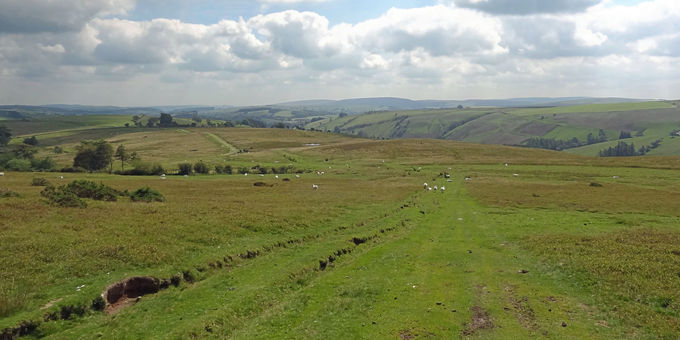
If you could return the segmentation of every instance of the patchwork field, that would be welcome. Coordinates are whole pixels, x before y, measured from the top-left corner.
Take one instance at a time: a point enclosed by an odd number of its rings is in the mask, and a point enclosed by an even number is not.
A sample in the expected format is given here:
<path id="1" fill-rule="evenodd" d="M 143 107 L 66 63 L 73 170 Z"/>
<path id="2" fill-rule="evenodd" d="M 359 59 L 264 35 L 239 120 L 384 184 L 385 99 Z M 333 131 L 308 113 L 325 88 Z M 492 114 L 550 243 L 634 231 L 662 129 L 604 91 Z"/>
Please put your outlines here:
<path id="1" fill-rule="evenodd" d="M 274 129 L 201 129 L 138 129 L 103 136 L 115 146 L 122 144 L 146 161 L 162 164 L 169 171 L 165 180 L 157 176 L 121 176 L 104 173 L 32 173 L 6 172 L 0 179 L 0 190 L 20 194 L 0 200 L 0 331 L 32 338 L 159 338 L 307 339 L 312 338 L 496 338 L 675 338 L 680 331 L 680 209 L 680 157 L 639 157 L 601 159 L 551 151 L 425 139 L 377 141 L 325 133 Z M 123 197 L 114 202 L 87 200 L 87 209 L 49 206 L 40 194 L 43 187 L 31 185 L 36 176 L 60 186 L 83 178 L 128 192 L 147 185 L 165 195 L 166 202 L 138 203 Z M 211 166 L 228 164 L 235 168 L 291 166 L 287 173 L 172 176 L 179 163 L 203 160 Z M 99 310 L 96 298 L 111 284 L 136 276 L 157 278 L 160 288 L 138 298 L 131 293 Z M 61 146 L 66 152 L 55 156 L 59 164 L 68 165 L 76 140 L 54 140 L 38 154 L 47 156 L 53 146 Z M 424 190 L 424 182 L 438 190 Z"/>

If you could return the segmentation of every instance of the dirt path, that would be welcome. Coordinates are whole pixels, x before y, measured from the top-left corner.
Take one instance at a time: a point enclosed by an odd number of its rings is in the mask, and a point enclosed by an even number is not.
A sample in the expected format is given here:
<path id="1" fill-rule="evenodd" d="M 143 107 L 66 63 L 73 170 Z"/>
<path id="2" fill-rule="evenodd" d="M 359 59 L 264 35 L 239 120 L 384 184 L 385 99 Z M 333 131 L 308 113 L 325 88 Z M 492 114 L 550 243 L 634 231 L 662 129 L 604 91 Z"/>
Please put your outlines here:
<path id="1" fill-rule="evenodd" d="M 204 132 L 203 134 L 208 140 L 221 147 L 227 150 L 227 153 L 223 155 L 233 155 L 238 153 L 238 149 L 237 148 L 220 137 L 212 133 Z"/>

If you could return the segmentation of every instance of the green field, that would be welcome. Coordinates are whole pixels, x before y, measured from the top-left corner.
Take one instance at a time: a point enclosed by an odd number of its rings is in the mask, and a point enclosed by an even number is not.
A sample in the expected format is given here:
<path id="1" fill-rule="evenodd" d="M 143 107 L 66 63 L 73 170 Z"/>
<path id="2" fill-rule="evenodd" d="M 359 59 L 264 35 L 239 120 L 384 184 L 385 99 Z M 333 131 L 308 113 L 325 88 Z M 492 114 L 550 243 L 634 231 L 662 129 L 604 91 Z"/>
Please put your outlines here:
<path id="1" fill-rule="evenodd" d="M 281 339 L 356 338 L 405 339 L 428 338 L 674 338 L 680 331 L 680 214 L 676 206 L 680 196 L 680 157 L 595 158 L 551 151 L 428 139 L 370 140 L 327 133 L 276 129 L 218 128 L 98 130 L 51 136 L 39 155 L 48 155 L 55 144 L 67 151 L 55 156 L 59 164 L 70 165 L 78 136 L 101 135 L 115 146 L 122 144 L 146 161 L 160 163 L 172 174 L 180 163 L 202 160 L 211 166 L 229 164 L 234 167 L 289 166 L 299 173 L 255 175 L 121 176 L 99 173 L 32 173 L 6 172 L 0 179 L 0 190 L 19 193 L 19 197 L 0 197 L 0 330 L 24 325 L 27 338 L 181 339 L 188 338 Z M 88 201 L 88 208 L 62 208 L 46 204 L 39 187 L 30 185 L 33 177 L 42 177 L 59 186 L 83 178 L 129 192 L 146 185 L 161 192 L 168 200 L 163 203 L 135 203 L 124 197 L 115 202 Z M 135 299 L 123 300 L 101 312 L 90 307 L 92 301 L 111 284 L 137 275 L 168 279 L 176 275 L 178 285 Z M 444 192 L 423 190 L 423 183 L 447 187 Z"/>

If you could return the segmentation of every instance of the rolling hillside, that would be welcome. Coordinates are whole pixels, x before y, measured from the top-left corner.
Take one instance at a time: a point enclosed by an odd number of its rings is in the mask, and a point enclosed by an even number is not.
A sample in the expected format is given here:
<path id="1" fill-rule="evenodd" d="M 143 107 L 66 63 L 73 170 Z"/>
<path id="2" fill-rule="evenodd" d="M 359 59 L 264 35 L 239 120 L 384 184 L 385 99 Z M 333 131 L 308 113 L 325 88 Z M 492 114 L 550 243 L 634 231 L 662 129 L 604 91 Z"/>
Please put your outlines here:
<path id="1" fill-rule="evenodd" d="M 586 155 L 596 156 L 600 150 L 617 144 L 622 131 L 634 136 L 627 142 L 642 146 L 661 139 L 660 146 L 648 153 L 659 155 L 678 154 L 680 140 L 670 136 L 675 131 L 680 130 L 680 110 L 677 102 L 664 101 L 652 102 L 593 104 L 554 107 L 512 108 L 418 110 L 373 112 L 365 114 L 324 120 L 309 124 L 308 127 L 371 138 L 433 138 L 492 144 L 523 145 L 532 137 L 538 137 L 568 142 L 575 138 L 583 145 L 587 144 L 589 134 L 603 137 L 590 145 L 569 149 L 569 151 Z"/>

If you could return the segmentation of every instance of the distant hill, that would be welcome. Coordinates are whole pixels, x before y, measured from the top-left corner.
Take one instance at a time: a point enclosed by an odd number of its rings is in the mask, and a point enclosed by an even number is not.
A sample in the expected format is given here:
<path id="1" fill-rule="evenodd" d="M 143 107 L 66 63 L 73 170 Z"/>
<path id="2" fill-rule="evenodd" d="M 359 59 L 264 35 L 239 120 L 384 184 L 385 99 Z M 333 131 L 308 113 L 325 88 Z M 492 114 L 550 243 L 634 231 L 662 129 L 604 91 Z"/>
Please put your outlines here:
<path id="1" fill-rule="evenodd" d="M 391 97 L 380 97 L 376 98 L 361 98 L 338 100 L 318 100 L 291 102 L 271 105 L 275 107 L 281 107 L 296 110 L 315 110 L 328 113 L 340 113 L 355 114 L 373 111 L 435 109 L 465 107 L 524 107 L 547 106 L 566 106 L 573 105 L 636 102 L 647 101 L 642 99 L 620 98 L 561 97 L 553 98 L 546 97 L 524 98 L 496 99 L 441 100 L 414 100 Z"/>
<path id="2" fill-rule="evenodd" d="M 673 133 L 680 131 L 680 110 L 677 102 L 665 101 L 636 102 L 614 99 L 587 99 L 577 98 L 565 99 L 560 103 L 580 103 L 586 101 L 611 101 L 615 103 L 560 106 L 547 105 L 555 102 L 543 98 L 514 100 L 518 107 L 486 107 L 455 109 L 430 109 L 379 111 L 357 115 L 325 119 L 308 124 L 307 128 L 316 129 L 365 137 L 384 139 L 401 138 L 432 138 L 491 144 L 522 145 L 557 150 L 565 150 L 586 155 L 597 156 L 600 150 L 616 146 L 621 136 L 631 135 L 623 141 L 635 144 L 636 148 L 657 145 L 646 152 L 652 155 L 680 155 L 680 138 L 672 137 Z M 546 106 L 527 106 L 526 103 L 542 103 Z M 500 101 L 478 103 L 498 104 Z"/>

